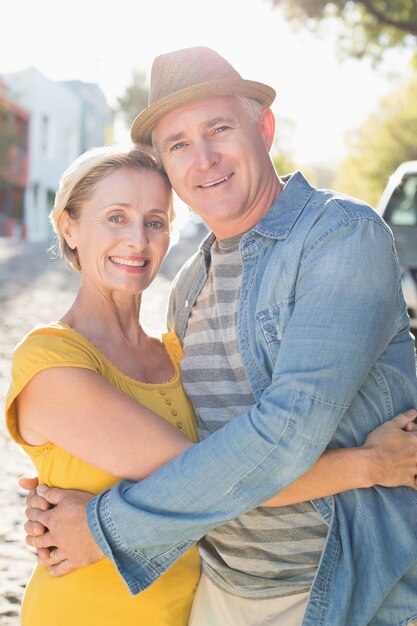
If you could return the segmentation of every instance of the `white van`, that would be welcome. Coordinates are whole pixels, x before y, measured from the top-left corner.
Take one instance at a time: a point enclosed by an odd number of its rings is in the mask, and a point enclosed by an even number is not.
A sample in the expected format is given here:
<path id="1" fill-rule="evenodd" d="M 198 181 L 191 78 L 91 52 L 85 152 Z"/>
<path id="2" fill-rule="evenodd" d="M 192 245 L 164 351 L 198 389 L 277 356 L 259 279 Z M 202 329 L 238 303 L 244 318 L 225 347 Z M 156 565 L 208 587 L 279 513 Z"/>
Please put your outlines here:
<path id="1" fill-rule="evenodd" d="M 401 164 L 390 178 L 376 209 L 393 231 L 399 259 L 403 271 L 402 278 L 403 289 L 410 318 L 410 326 L 414 334 L 417 334 L 417 161 L 409 161 Z"/>

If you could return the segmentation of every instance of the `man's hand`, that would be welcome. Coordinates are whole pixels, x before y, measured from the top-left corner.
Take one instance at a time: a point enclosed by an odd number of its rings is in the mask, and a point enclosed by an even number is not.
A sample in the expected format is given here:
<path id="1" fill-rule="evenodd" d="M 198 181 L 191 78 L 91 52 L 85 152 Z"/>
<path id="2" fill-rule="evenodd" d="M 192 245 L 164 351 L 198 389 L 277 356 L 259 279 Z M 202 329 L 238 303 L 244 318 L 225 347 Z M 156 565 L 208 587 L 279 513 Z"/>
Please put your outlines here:
<path id="1" fill-rule="evenodd" d="M 94 495 L 82 491 L 51 488 L 40 484 L 27 498 L 28 507 L 25 512 L 29 521 L 25 524 L 25 529 L 28 534 L 25 542 L 38 550 L 38 562 L 47 567 L 49 572 L 55 576 L 60 576 L 68 573 L 82 566 L 86 566 L 101 560 L 104 556 L 90 532 L 87 523 L 86 512 L 87 504 Z M 22 479 L 19 484 L 23 487 Z M 54 508 L 46 508 L 52 505 Z"/>
<path id="2" fill-rule="evenodd" d="M 388 421 L 370 433 L 367 437 L 363 447 L 371 451 L 373 455 L 372 484 L 388 487 L 407 486 L 417 490 L 417 426 L 414 421 L 417 416 L 416 409 L 410 409 Z"/>

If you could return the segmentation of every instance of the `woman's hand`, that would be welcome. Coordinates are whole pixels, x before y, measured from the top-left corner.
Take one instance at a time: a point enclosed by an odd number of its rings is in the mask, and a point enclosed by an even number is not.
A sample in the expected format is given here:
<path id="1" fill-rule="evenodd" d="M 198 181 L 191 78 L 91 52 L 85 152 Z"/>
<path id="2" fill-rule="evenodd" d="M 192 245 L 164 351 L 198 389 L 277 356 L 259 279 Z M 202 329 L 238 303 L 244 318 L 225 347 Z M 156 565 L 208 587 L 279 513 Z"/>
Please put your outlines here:
<path id="1" fill-rule="evenodd" d="M 369 433 L 362 447 L 371 453 L 370 478 L 372 484 L 387 487 L 407 486 L 417 490 L 417 425 L 414 421 L 417 416 L 417 412 L 414 408 L 400 414 Z"/>
<path id="2" fill-rule="evenodd" d="M 417 491 L 417 426 L 414 422 L 417 416 L 415 408 L 400 414 L 372 431 L 367 437 L 363 445 L 355 448 L 328 448 L 310 469 L 278 494 L 266 502 L 263 506 L 283 506 L 332 495 L 353 489 L 367 488 L 377 485 L 387 487 L 407 486 Z"/>
<path id="3" fill-rule="evenodd" d="M 93 539 L 86 523 L 85 509 L 93 495 L 82 491 L 53 488 L 49 488 L 45 485 L 39 485 L 37 477 L 21 477 L 18 485 L 29 492 L 26 498 L 26 513 L 27 520 L 25 524 L 26 538 L 26 543 L 35 548 L 38 554 L 38 562 L 46 567 L 52 575 L 59 576 L 66 574 L 79 567 L 91 564 L 103 558 L 103 554 Z"/>
<path id="4" fill-rule="evenodd" d="M 37 550 L 39 563 L 45 566 L 52 575 L 59 576 L 66 574 L 80 567 L 92 564 L 102 559 L 104 555 L 94 540 L 89 530 L 86 517 L 86 511 L 87 505 L 93 494 L 75 490 L 68 490 L 56 488 L 49 488 L 45 485 L 39 485 L 35 492 L 31 491 L 27 498 L 28 507 L 25 512 L 28 519 L 25 528 L 27 533 L 26 542 Z"/>
<path id="5" fill-rule="evenodd" d="M 36 508 L 44 511 L 48 509 L 52 506 L 49 502 L 37 494 L 36 491 L 39 482 L 37 477 L 30 477 L 24 476 L 19 479 L 18 483 L 21 488 L 28 491 L 26 498 L 26 504 L 27 508 Z M 40 536 L 47 532 L 47 528 L 38 522 L 27 520 L 24 527 L 27 537 L 32 536 Z M 46 556 L 46 549 L 43 555 Z"/>

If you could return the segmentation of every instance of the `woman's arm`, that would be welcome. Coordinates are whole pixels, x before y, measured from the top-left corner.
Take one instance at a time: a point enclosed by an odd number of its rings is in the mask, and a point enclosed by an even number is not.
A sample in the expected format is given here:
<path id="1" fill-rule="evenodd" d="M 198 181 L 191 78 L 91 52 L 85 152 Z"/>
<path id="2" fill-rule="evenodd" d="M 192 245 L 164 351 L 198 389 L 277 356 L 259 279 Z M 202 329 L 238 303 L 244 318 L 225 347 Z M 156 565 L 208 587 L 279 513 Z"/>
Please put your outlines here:
<path id="1" fill-rule="evenodd" d="M 161 417 L 116 388 L 95 372 L 81 368 L 57 367 L 42 371 L 29 382 L 18 397 L 19 430 L 22 438 L 30 444 L 39 445 L 48 441 L 52 441 L 83 460 L 113 475 L 133 480 L 140 480 L 179 454 L 192 444 L 182 433 Z M 398 416 L 372 432 L 362 447 L 327 450 L 312 468 L 278 495 L 268 501 L 267 506 L 280 506 L 325 496 L 355 488 L 367 487 L 377 484 L 388 486 L 410 486 L 416 471 L 417 445 L 417 434 L 404 432 L 404 428 L 416 417 L 417 411 L 412 411 Z"/>
<path id="2" fill-rule="evenodd" d="M 281 492 L 266 502 L 263 506 L 284 506 L 339 493 L 351 489 L 371 487 L 377 485 L 388 487 L 407 486 L 416 489 L 417 460 L 417 439 L 416 426 L 413 422 L 417 415 L 417 411 L 412 409 L 397 416 L 371 432 L 362 446 L 355 448 L 328 449 L 307 472 Z"/>
<path id="3" fill-rule="evenodd" d="M 192 444 L 180 431 L 167 421 L 120 390 L 93 371 L 76 367 L 54 367 L 42 371 L 32 378 L 17 398 L 19 433 L 28 444 L 39 445 L 51 441 L 83 460 L 113 475 L 133 480 L 140 480 L 179 454 Z"/>

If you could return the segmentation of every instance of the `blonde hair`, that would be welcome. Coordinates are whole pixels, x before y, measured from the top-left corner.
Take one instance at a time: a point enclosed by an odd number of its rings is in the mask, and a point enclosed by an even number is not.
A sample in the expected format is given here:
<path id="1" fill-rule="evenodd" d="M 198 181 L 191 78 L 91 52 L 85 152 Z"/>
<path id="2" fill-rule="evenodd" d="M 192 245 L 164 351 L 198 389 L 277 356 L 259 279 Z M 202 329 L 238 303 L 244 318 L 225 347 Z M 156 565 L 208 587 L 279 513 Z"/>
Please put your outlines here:
<path id="1" fill-rule="evenodd" d="M 148 146 L 131 145 L 125 146 L 112 144 L 99 147 L 91 148 L 78 157 L 65 171 L 61 177 L 54 204 L 49 217 L 57 237 L 57 246 L 53 246 L 52 250 L 59 253 L 75 271 L 80 272 L 81 270 L 76 249 L 71 249 L 66 242 L 61 229 L 61 219 L 65 210 L 72 219 L 77 220 L 80 216 L 83 203 L 91 197 L 97 184 L 110 173 L 122 168 L 127 168 L 157 172 L 171 193 L 169 212 L 170 220 L 174 218 L 172 187 L 154 151 Z"/>

